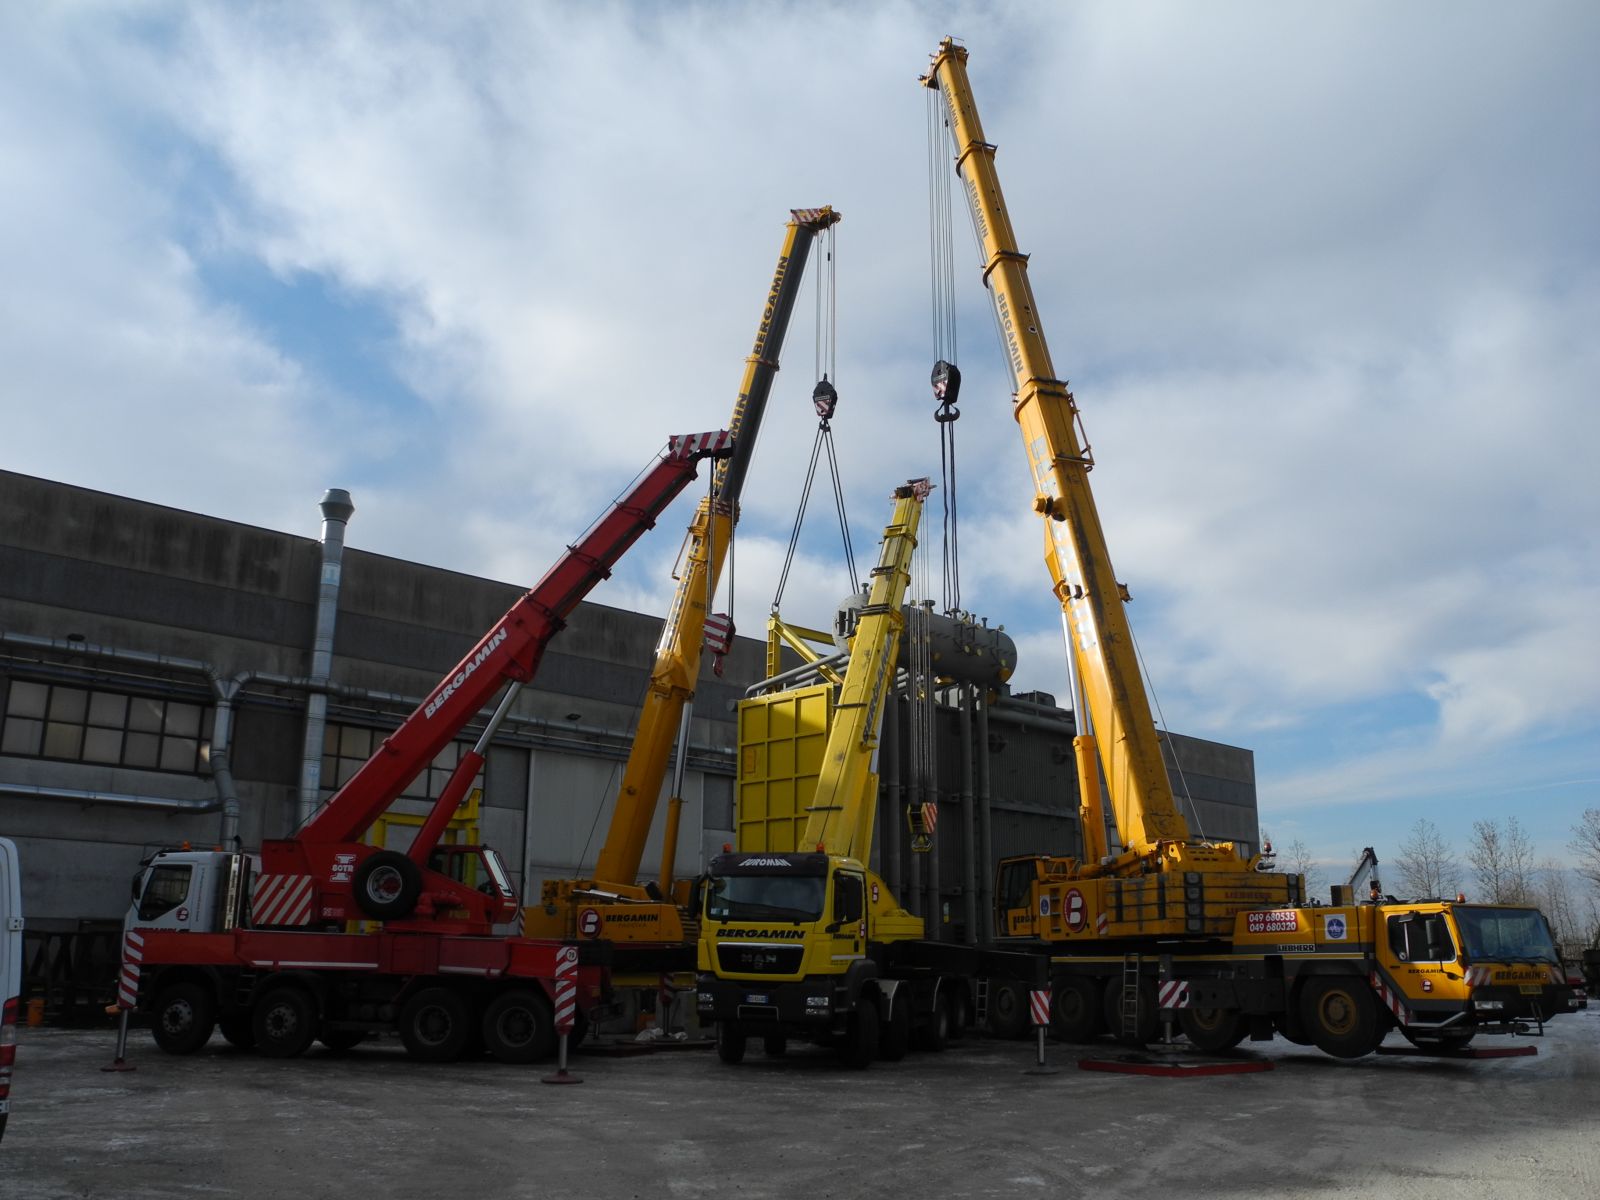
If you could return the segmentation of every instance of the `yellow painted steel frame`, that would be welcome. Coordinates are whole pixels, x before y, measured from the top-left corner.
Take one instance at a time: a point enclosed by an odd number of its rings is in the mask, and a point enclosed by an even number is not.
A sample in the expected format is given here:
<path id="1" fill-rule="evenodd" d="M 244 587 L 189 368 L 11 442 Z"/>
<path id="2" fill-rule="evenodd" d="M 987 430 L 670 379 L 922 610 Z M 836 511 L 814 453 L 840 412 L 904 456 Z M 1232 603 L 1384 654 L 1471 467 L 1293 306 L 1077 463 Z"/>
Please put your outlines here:
<path id="1" fill-rule="evenodd" d="M 1094 461 L 1079 436 L 1078 411 L 1066 382 L 1056 377 L 1028 281 L 1026 257 L 1018 249 L 994 165 L 995 147 L 985 140 L 966 72 L 967 50 L 945 39 L 924 82 L 942 92 L 957 147 L 956 163 L 982 242 L 984 280 L 992 295 L 1014 384 L 1014 415 L 1021 429 L 1035 485 L 1034 509 L 1044 518 L 1046 559 L 1071 632 L 1072 646 L 1118 830 L 1132 861 L 1150 854 L 1161 840 L 1186 841 L 1190 832 L 1175 803 L 1161 753 L 1158 734 L 1141 681 L 1123 602 L 1087 478 Z M 1085 804 L 1099 794 L 1085 789 Z"/>

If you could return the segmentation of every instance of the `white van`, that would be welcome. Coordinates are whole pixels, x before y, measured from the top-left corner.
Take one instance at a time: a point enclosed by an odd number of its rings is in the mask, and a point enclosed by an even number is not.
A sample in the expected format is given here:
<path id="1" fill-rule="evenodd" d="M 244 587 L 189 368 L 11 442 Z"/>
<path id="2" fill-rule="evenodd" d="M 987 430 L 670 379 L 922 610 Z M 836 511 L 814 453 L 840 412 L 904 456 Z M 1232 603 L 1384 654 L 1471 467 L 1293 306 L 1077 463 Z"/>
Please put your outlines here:
<path id="1" fill-rule="evenodd" d="M 0 837 L 0 1138 L 3 1138 L 8 1114 L 11 1078 L 16 1049 L 22 979 L 22 957 L 23 923 L 21 900 L 20 870 L 15 844 Z"/>

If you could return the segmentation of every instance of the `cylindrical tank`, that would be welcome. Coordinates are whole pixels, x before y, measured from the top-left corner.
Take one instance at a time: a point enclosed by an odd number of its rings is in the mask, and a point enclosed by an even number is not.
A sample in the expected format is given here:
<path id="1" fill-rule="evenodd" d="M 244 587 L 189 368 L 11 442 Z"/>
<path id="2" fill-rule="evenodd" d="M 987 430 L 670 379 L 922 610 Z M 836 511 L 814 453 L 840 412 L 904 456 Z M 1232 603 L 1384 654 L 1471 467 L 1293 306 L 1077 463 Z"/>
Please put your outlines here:
<path id="1" fill-rule="evenodd" d="M 925 617 L 930 639 L 930 656 L 934 671 L 939 678 L 987 687 L 1005 683 L 1016 669 L 1017 653 L 1013 640 L 999 627 L 991 627 L 971 615 L 953 616 L 927 611 Z M 865 594 L 859 593 L 842 600 L 836 615 L 834 634 L 835 645 L 845 651 L 866 601 Z M 902 667 L 908 660 L 904 634 L 900 650 Z M 909 629 L 911 604 L 904 607 Z M 931 600 L 920 607 L 931 608 Z"/>

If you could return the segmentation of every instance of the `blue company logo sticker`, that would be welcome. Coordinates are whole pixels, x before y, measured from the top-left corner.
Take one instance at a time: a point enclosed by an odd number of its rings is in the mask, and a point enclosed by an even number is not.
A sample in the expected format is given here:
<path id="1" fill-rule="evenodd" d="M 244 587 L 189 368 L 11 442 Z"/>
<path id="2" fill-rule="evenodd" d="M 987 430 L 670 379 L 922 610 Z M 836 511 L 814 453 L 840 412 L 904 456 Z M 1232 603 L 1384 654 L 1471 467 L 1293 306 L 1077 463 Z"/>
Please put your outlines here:
<path id="1" fill-rule="evenodd" d="M 1347 925 L 1345 917 L 1337 915 L 1330 915 L 1325 918 L 1325 937 L 1329 940 L 1347 940 Z"/>

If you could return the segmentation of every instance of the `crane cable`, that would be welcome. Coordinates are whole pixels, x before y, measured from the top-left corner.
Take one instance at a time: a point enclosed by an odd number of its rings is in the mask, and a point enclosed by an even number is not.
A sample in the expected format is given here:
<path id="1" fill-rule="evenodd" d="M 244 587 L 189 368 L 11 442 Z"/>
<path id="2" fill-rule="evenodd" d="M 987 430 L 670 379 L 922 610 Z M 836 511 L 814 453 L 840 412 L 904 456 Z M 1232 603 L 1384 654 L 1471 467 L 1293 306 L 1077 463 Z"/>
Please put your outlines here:
<path id="1" fill-rule="evenodd" d="M 942 91 L 929 88 L 927 110 L 929 244 L 932 332 L 936 360 L 930 380 L 937 403 L 934 416 L 940 430 L 941 494 L 943 513 L 943 605 L 948 614 L 961 609 L 959 562 L 959 529 L 956 475 L 955 423 L 961 415 L 956 403 L 960 390 L 961 375 L 957 365 L 956 296 L 950 163 L 954 158 L 954 141 L 948 123 Z"/>
<path id="2" fill-rule="evenodd" d="M 772 611 L 777 612 L 797 553 L 800 534 L 819 462 L 825 450 L 851 591 L 860 591 L 859 576 L 854 558 L 845 501 L 831 427 L 831 420 L 836 410 L 838 395 L 833 381 L 837 376 L 836 346 L 837 340 L 835 249 L 835 227 L 830 226 L 823 235 L 826 239 L 824 258 L 816 289 L 816 331 L 815 372 L 819 379 L 813 391 L 813 405 L 818 417 L 818 427 L 777 587 L 772 602 Z"/>

